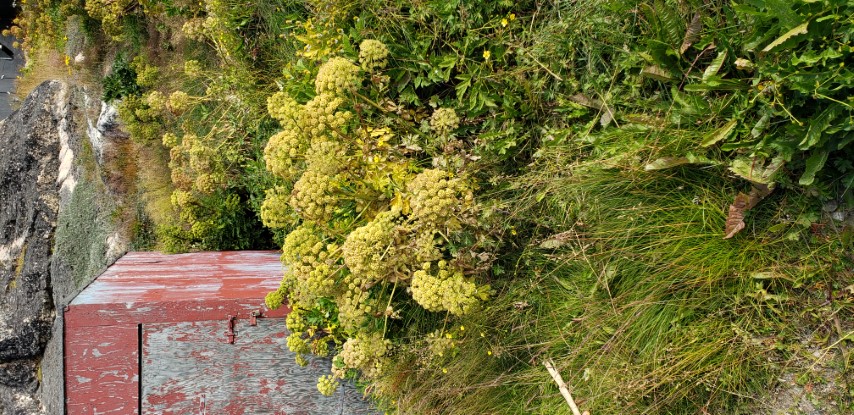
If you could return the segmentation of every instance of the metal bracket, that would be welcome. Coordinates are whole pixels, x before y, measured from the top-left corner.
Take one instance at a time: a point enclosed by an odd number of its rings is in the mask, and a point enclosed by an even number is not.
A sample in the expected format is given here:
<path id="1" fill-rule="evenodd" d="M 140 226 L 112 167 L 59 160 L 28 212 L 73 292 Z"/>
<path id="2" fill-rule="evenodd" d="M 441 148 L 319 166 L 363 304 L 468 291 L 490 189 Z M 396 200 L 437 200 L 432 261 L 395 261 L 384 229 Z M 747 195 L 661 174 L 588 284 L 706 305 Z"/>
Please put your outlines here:
<path id="1" fill-rule="evenodd" d="M 252 326 L 257 326 L 257 317 L 261 317 L 262 313 L 260 311 L 256 310 L 250 313 L 249 321 L 249 325 Z"/>
<path id="2" fill-rule="evenodd" d="M 236 317 L 231 315 L 227 316 L 227 329 L 228 329 L 225 333 L 227 340 L 228 344 L 234 344 L 236 335 L 234 328 Z"/>

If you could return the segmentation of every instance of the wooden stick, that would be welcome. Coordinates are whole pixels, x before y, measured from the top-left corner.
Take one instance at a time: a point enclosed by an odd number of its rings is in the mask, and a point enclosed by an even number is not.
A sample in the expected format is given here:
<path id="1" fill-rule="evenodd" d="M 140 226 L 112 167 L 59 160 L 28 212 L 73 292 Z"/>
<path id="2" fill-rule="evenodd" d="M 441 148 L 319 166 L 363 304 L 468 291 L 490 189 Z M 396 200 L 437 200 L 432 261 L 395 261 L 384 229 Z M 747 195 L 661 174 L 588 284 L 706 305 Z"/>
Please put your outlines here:
<path id="1" fill-rule="evenodd" d="M 546 368 L 554 380 L 557 384 L 561 393 L 566 400 L 572 411 L 574 415 L 582 415 L 582 414 L 577 406 L 574 401 L 565 382 L 563 380 L 560 374 L 554 366 L 554 363 L 552 359 L 549 359 L 543 362 Z"/>

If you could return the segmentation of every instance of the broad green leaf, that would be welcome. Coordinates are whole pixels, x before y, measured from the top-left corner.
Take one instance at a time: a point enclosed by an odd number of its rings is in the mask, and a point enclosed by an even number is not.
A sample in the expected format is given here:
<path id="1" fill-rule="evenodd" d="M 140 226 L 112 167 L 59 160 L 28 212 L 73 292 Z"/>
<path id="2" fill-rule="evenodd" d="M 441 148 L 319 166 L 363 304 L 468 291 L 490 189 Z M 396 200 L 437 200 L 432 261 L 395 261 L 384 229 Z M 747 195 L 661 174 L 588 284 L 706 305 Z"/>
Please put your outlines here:
<path id="1" fill-rule="evenodd" d="M 799 184 L 805 186 L 810 185 L 815 181 L 815 176 L 823 167 L 827 160 L 829 153 L 829 151 L 825 149 L 821 149 L 813 152 L 813 153 L 806 161 L 806 168 L 804 173 L 799 180 Z"/>
<path id="2" fill-rule="evenodd" d="M 751 130 L 751 136 L 755 138 L 759 138 L 764 132 L 770 124 L 771 115 L 770 112 L 765 112 L 761 118 L 757 122 Z"/>
<path id="3" fill-rule="evenodd" d="M 716 75 L 712 75 L 705 79 L 701 82 L 703 83 L 686 85 L 684 88 L 685 91 L 692 92 L 721 91 L 733 91 L 746 89 L 747 85 L 740 80 L 730 79 L 723 79 Z"/>
<path id="4" fill-rule="evenodd" d="M 840 105 L 831 105 L 810 121 L 808 129 L 803 139 L 798 146 L 800 150 L 807 150 L 813 147 L 819 143 L 823 133 L 830 127 L 832 122 L 840 113 Z"/>
<path id="5" fill-rule="evenodd" d="M 790 39 L 798 35 L 806 34 L 809 22 L 805 22 L 801 24 L 785 33 L 761 50 L 764 54 L 771 51 L 775 48 L 781 45 Z"/>
<path id="6" fill-rule="evenodd" d="M 731 151 L 744 148 L 751 147 L 755 144 L 755 141 L 749 140 L 742 140 L 744 141 L 731 142 L 727 143 L 723 143 L 720 148 L 723 151 Z"/>
<path id="7" fill-rule="evenodd" d="M 848 133 L 844 135 L 840 138 L 836 140 L 836 150 L 840 150 L 842 149 L 852 142 L 854 142 L 854 132 L 848 132 Z"/>
<path id="8" fill-rule="evenodd" d="M 726 139 L 731 135 L 738 123 L 736 119 L 733 119 L 723 126 L 708 134 L 703 139 L 700 144 L 703 147 L 708 147 L 716 143 Z"/>
<path id="9" fill-rule="evenodd" d="M 801 23 L 804 19 L 792 8 L 800 1 L 792 0 L 762 0 L 765 6 L 773 17 L 777 19 L 781 23 L 783 28 L 788 28 L 793 27 Z"/>
<path id="10" fill-rule="evenodd" d="M 705 83 L 711 76 L 717 75 L 727 56 L 727 50 L 721 51 L 705 70 L 703 74 L 702 79 Z"/>
<path id="11" fill-rule="evenodd" d="M 472 79 L 471 75 L 467 74 L 461 74 L 455 78 L 462 81 L 456 85 L 456 91 L 457 97 L 460 103 L 461 103 L 468 89 L 471 85 L 471 81 Z"/>

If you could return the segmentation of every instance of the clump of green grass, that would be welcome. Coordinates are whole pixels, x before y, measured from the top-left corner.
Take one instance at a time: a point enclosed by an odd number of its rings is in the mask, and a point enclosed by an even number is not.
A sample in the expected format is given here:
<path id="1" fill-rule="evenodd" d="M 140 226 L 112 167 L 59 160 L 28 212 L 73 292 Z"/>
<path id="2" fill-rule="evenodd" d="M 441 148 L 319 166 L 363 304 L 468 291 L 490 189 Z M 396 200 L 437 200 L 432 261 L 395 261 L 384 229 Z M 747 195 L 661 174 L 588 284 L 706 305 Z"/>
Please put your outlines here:
<path id="1" fill-rule="evenodd" d="M 828 253 L 839 248 L 838 241 L 804 233 L 797 242 L 764 231 L 790 206 L 804 206 L 804 200 L 788 200 L 792 195 L 773 196 L 749 218 L 755 229 L 728 241 L 722 238 L 728 204 L 743 184 L 729 178 L 721 168 L 683 167 L 664 172 L 644 172 L 641 167 L 619 168 L 583 158 L 598 150 L 570 144 L 543 152 L 527 174 L 515 180 L 507 207 L 515 209 L 507 221 L 535 229 L 529 246 L 518 259 L 513 282 L 507 284 L 492 306 L 463 323 L 476 335 L 460 342 L 458 354 L 440 369 L 410 370 L 402 385 L 400 406 L 402 413 L 571 413 L 541 362 L 553 358 L 583 410 L 599 413 L 753 413 L 756 402 L 786 366 L 780 345 L 797 341 L 798 333 L 790 326 L 804 300 L 798 287 L 813 284 L 832 284 L 841 277 L 828 271 Z M 666 140 L 653 134 L 639 140 Z M 627 154 L 625 160 L 638 160 L 641 154 Z M 645 152 L 656 152 L 655 147 L 639 146 Z"/>

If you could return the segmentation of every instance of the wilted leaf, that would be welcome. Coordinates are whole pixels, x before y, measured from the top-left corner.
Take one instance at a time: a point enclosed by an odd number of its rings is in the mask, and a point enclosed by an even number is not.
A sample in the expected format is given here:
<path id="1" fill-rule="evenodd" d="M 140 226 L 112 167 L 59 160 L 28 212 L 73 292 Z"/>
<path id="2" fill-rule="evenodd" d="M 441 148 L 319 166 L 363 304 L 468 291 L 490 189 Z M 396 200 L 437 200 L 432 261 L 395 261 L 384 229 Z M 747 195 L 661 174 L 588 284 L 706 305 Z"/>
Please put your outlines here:
<path id="1" fill-rule="evenodd" d="M 546 239 L 542 241 L 539 245 L 540 248 L 549 249 L 555 249 L 566 245 L 574 238 L 575 232 L 571 230 L 553 235 Z"/>
<path id="2" fill-rule="evenodd" d="M 787 41 L 795 36 L 807 33 L 808 23 L 810 22 L 805 22 L 792 29 L 782 35 L 764 48 L 762 50 L 763 53 L 766 53 L 781 45 Z"/>
<path id="3" fill-rule="evenodd" d="M 782 156 L 777 156 L 770 161 L 766 166 L 763 159 L 755 158 L 738 158 L 733 161 L 731 166 L 730 171 L 742 178 L 756 184 L 770 185 L 773 181 L 773 177 L 780 168 L 784 165 L 785 161 Z"/>
<path id="4" fill-rule="evenodd" d="M 578 104 L 591 108 L 598 110 L 602 110 L 604 104 L 600 100 L 587 97 L 583 94 L 579 93 L 568 97 L 569 100 Z"/>
<path id="5" fill-rule="evenodd" d="M 703 156 L 699 156 L 689 153 L 682 157 L 662 157 L 651 162 L 644 167 L 644 171 L 652 171 L 665 169 L 687 164 L 716 164 L 715 161 Z"/>
<path id="6" fill-rule="evenodd" d="M 603 113 L 600 119 L 600 124 L 602 127 L 606 127 L 615 119 L 611 110 L 608 106 L 604 106 L 603 111 Z"/>
<path id="7" fill-rule="evenodd" d="M 708 134 L 703 139 L 700 144 L 703 147 L 708 147 L 720 141 L 727 139 L 731 134 L 734 130 L 737 125 L 737 120 L 733 119 L 723 126 Z"/>
<path id="8" fill-rule="evenodd" d="M 729 211 L 725 227 L 725 235 L 723 239 L 729 239 L 739 232 L 745 227 L 744 216 L 746 210 L 750 199 L 748 195 L 740 192 L 736 197 L 733 203 L 729 207 Z"/>
<path id="9" fill-rule="evenodd" d="M 772 185 L 758 184 L 754 184 L 749 194 L 739 192 L 734 201 L 729 207 L 728 215 L 725 226 L 725 235 L 723 239 L 727 239 L 731 238 L 745 227 L 744 218 L 745 212 L 756 206 L 761 200 L 770 195 L 774 188 L 773 183 Z"/>
<path id="10" fill-rule="evenodd" d="M 673 77 L 664 69 L 656 65 L 652 65 L 643 69 L 640 74 L 642 76 L 654 79 L 659 81 L 666 82 L 672 81 Z"/>
<path id="11" fill-rule="evenodd" d="M 750 60 L 742 58 L 739 58 L 735 60 L 735 62 L 736 68 L 740 70 L 751 71 L 755 68 L 755 66 Z"/>
<path id="12" fill-rule="evenodd" d="M 680 48 L 680 55 L 685 53 L 700 37 L 700 32 L 702 29 L 701 13 L 697 13 L 692 20 L 688 26 L 681 45 Z"/>

